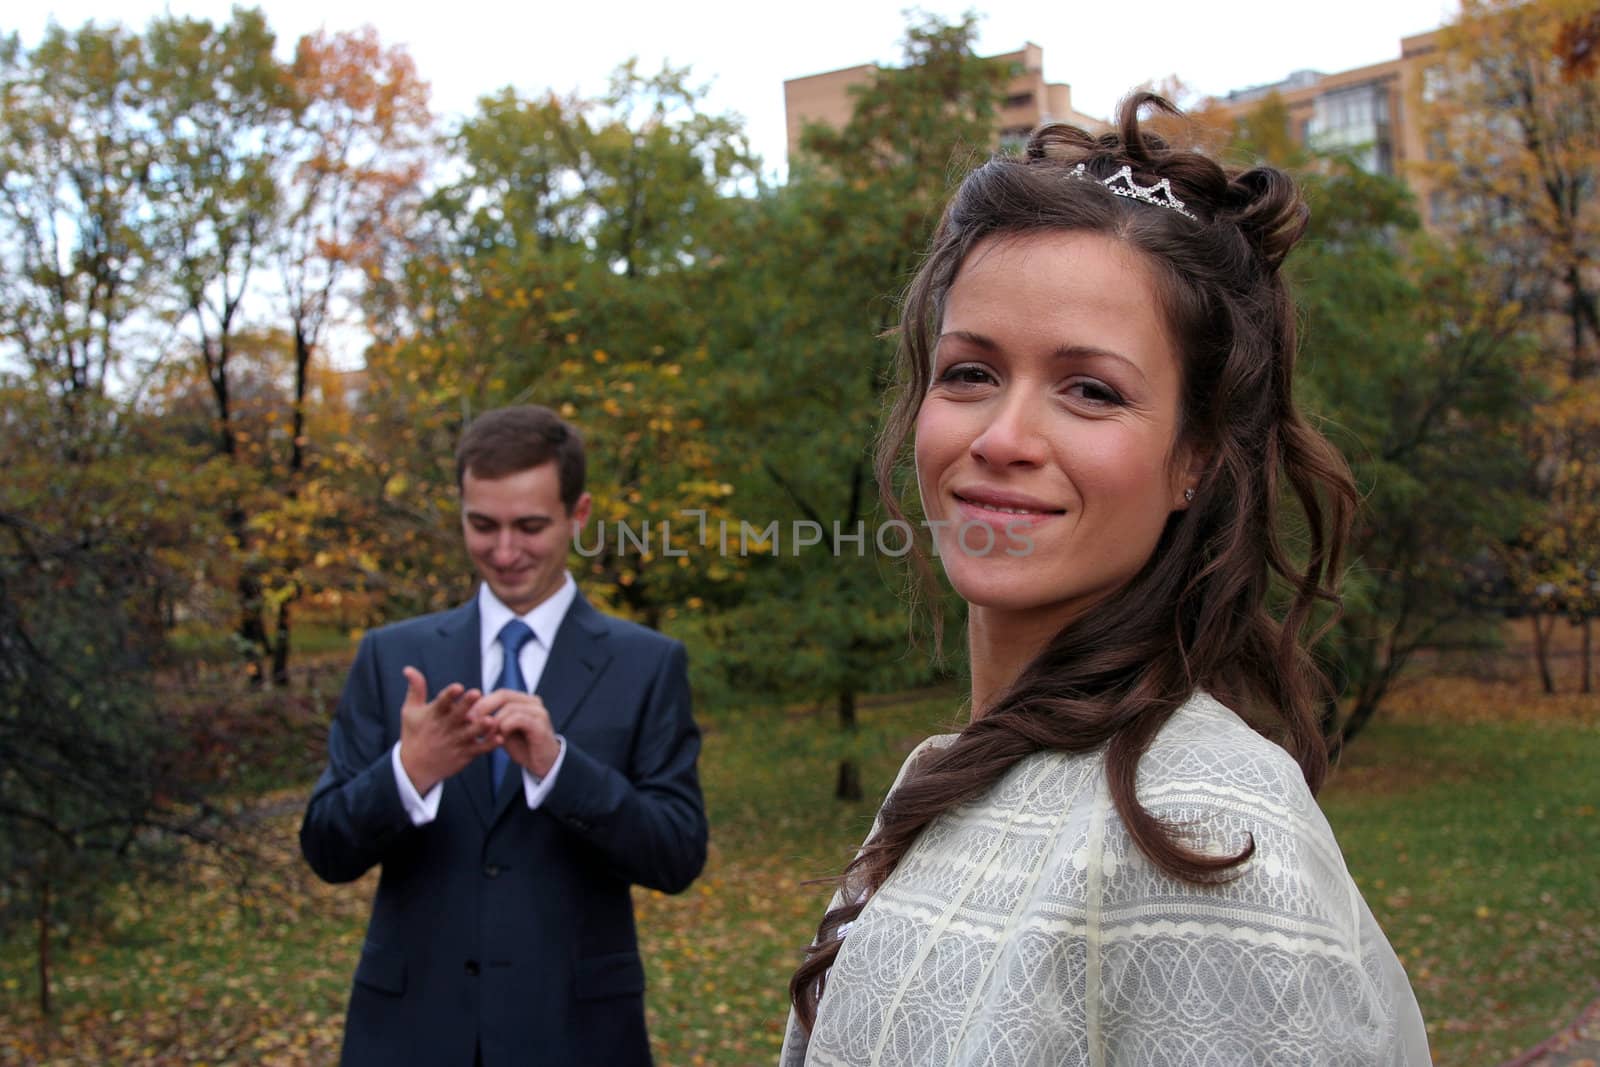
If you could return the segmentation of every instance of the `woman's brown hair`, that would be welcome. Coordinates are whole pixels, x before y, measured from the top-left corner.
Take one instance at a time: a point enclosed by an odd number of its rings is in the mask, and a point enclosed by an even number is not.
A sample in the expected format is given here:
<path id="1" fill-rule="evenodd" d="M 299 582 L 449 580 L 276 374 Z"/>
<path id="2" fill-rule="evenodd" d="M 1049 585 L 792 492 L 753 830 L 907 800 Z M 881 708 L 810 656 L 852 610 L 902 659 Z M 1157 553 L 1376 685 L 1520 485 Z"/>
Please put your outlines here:
<path id="1" fill-rule="evenodd" d="M 1110 795 L 1134 843 L 1153 864 L 1174 877 L 1202 883 L 1224 878 L 1254 850 L 1216 858 L 1186 846 L 1181 831 L 1142 807 L 1135 790 L 1138 762 L 1164 724 L 1197 688 L 1213 693 L 1291 752 L 1315 792 L 1327 771 L 1327 747 L 1319 724 L 1326 683 L 1306 650 L 1308 624 L 1319 601 L 1336 606 L 1341 554 L 1357 499 L 1348 466 L 1294 405 L 1295 311 L 1279 266 L 1303 233 L 1309 213 L 1292 179 L 1273 167 L 1231 170 L 1199 152 L 1172 147 L 1139 125 L 1142 108 L 1178 113 L 1155 94 L 1138 93 L 1121 103 L 1117 130 L 1099 135 L 1056 123 L 1035 130 L 1022 156 L 996 156 L 966 177 L 944 212 L 927 257 L 906 292 L 901 316 L 898 391 L 878 445 L 879 489 L 893 517 L 904 519 L 893 489 L 929 380 L 945 300 L 967 255 L 984 240 L 1052 232 L 1105 234 L 1137 249 L 1154 269 L 1162 314 L 1180 356 L 1183 383 L 1178 441 L 1207 459 L 1191 505 L 1171 514 L 1152 557 L 1126 587 L 1062 628 L 991 707 L 980 709 L 950 745 L 927 751 L 882 806 L 875 833 L 841 876 L 841 903 L 828 912 L 789 987 L 799 1020 L 809 1029 L 847 922 L 854 920 L 930 822 L 991 787 L 1014 764 L 1036 751 L 1103 752 Z M 1113 192 L 1104 182 L 1126 165 L 1141 189 L 1165 179 L 1187 213 Z M 1288 496 L 1298 505 L 1298 554 L 1287 546 Z M 1284 585 L 1286 606 L 1279 618 L 1267 607 L 1274 578 Z"/>

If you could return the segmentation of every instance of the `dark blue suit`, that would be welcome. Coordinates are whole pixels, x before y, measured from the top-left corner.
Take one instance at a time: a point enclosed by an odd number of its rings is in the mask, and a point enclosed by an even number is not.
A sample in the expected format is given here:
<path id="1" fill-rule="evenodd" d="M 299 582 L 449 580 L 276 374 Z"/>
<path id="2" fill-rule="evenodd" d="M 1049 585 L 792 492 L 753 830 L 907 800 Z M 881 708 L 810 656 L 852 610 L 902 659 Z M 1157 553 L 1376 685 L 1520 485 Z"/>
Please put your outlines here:
<path id="1" fill-rule="evenodd" d="M 682 646 L 654 631 L 598 613 L 579 594 L 560 626 L 537 689 L 568 749 L 555 783 L 539 809 L 528 810 L 515 769 L 492 801 L 486 754 L 446 781 L 435 821 L 413 826 L 399 795 L 389 753 L 399 736 L 407 664 L 424 672 L 432 695 L 453 682 L 483 689 L 477 600 L 452 611 L 413 619 L 369 632 L 358 650 L 330 735 L 328 767 L 317 784 L 301 827 L 301 850 L 316 873 L 332 883 L 356 879 L 377 863 L 383 867 L 349 1005 L 342 1062 L 349 1065 L 471 1066 L 477 1049 L 483 1065 L 641 1065 L 650 1063 L 643 1004 L 644 976 L 636 941 L 629 885 L 679 892 L 699 874 L 706 856 L 707 827 L 695 764 L 699 749 Z"/>

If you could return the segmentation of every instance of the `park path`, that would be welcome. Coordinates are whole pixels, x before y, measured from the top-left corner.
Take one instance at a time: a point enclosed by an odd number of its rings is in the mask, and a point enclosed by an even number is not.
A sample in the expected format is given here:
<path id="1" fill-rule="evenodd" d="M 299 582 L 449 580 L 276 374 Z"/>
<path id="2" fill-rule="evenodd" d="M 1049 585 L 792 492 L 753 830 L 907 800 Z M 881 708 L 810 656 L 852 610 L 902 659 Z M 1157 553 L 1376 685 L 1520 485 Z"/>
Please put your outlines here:
<path id="1" fill-rule="evenodd" d="M 1600 1067 L 1600 999 L 1596 999 L 1573 1022 L 1536 1047 L 1508 1062 L 1502 1067 Z"/>

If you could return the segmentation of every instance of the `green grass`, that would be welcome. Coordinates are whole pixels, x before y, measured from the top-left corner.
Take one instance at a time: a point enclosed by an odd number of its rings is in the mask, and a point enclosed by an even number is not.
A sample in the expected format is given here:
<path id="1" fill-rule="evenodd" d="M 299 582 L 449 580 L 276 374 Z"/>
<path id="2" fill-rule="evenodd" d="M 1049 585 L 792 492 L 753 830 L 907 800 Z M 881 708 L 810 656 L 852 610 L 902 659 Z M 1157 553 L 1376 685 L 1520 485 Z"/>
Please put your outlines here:
<path id="1" fill-rule="evenodd" d="M 831 898 L 831 886 L 807 883 L 838 874 L 870 829 L 872 814 L 911 749 L 928 734 L 947 731 L 954 698 L 863 708 L 857 735 L 847 739 L 838 733 L 831 710 L 788 714 L 759 708 L 706 717 L 702 773 L 713 837 L 706 873 L 687 893 L 675 898 L 647 891 L 635 894 L 650 985 L 651 1028 L 660 1065 L 775 1063 L 788 1010 L 787 983 Z M 839 760 L 847 756 L 859 762 L 867 801 L 851 805 L 834 800 Z"/>
<path id="2" fill-rule="evenodd" d="M 1351 749 L 1323 798 L 1354 874 L 1413 977 L 1440 1065 L 1496 1064 L 1543 1038 L 1592 998 L 1600 963 L 1600 921 L 1595 902 L 1600 835 L 1595 782 L 1600 764 L 1600 706 L 1550 721 L 1495 721 L 1494 705 L 1469 719 L 1420 701 L 1418 710 L 1382 718 Z M 863 708 L 859 735 L 841 741 L 829 711 L 722 710 L 702 716 L 707 735 L 702 770 L 714 836 L 705 876 L 682 896 L 636 893 L 649 975 L 652 1030 L 660 1065 L 773 1063 L 787 1008 L 785 984 L 827 901 L 829 888 L 804 881 L 838 872 L 866 832 L 875 803 L 916 741 L 948 727 L 954 697 Z M 334 1059 L 345 996 L 371 886 L 322 887 L 301 870 L 293 844 L 299 793 L 278 796 L 283 810 L 259 825 L 259 839 L 273 854 L 242 908 L 237 893 L 213 872 L 178 890 L 163 886 L 117 893 L 104 932 L 76 934 L 58 962 L 59 1025 L 51 1034 L 34 1019 L 30 941 L 0 945 L 0 1063 L 327 1063 Z M 832 799 L 837 763 L 847 753 L 861 760 L 868 803 L 843 806 Z"/>
<path id="3" fill-rule="evenodd" d="M 1600 729 L 1593 723 L 1381 721 L 1359 741 L 1322 800 L 1358 883 L 1408 969 L 1430 1028 L 1436 1063 L 1492 1065 L 1540 1041 L 1595 997 L 1600 969 Z"/>

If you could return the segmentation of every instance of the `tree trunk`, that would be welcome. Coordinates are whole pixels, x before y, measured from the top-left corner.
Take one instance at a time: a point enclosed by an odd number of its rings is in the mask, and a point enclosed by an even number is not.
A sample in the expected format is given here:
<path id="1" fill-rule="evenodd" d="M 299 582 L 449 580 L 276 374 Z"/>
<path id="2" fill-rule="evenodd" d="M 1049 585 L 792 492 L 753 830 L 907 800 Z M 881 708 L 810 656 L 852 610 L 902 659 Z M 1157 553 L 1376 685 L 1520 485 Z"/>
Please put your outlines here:
<path id="1" fill-rule="evenodd" d="M 839 764 L 835 795 L 837 800 L 859 802 L 864 797 L 859 766 L 853 758 L 843 758 Z M 842 689 L 838 695 L 837 713 L 840 729 L 848 733 L 856 732 L 857 724 L 855 693 L 850 689 Z"/>
<path id="2" fill-rule="evenodd" d="M 856 702 L 853 690 L 846 689 L 839 692 L 837 708 L 839 725 L 841 730 L 854 732 L 857 727 Z"/>
<path id="3" fill-rule="evenodd" d="M 297 322 L 294 331 L 294 390 L 292 412 L 292 433 L 289 469 L 292 477 L 298 476 L 304 468 L 305 462 L 304 444 L 305 438 L 305 400 L 308 389 L 308 372 L 311 355 L 311 344 L 301 324 Z"/>
<path id="4" fill-rule="evenodd" d="M 286 688 L 289 684 L 289 668 L 291 635 L 290 612 L 295 595 L 290 595 L 284 599 L 278 610 L 272 652 L 272 685 L 277 688 Z"/>
<path id="5" fill-rule="evenodd" d="M 1355 703 L 1341 730 L 1332 755 L 1342 751 L 1370 722 L 1381 703 L 1382 698 L 1387 689 L 1386 685 L 1378 688 L 1364 687 L 1358 694 Z"/>
<path id="6" fill-rule="evenodd" d="M 260 580 L 247 562 L 238 577 L 239 617 L 237 631 L 247 659 L 246 667 L 250 683 L 254 687 L 259 687 L 265 680 L 263 660 L 269 647 L 265 625 L 262 619 L 263 594 Z"/>
<path id="7" fill-rule="evenodd" d="M 37 967 L 39 982 L 39 1006 L 42 1018 L 48 1019 L 52 1012 L 50 979 L 51 949 L 50 933 L 51 905 L 50 883 L 46 881 L 40 886 L 39 899 L 37 937 L 38 942 Z"/>
<path id="8" fill-rule="evenodd" d="M 312 354 L 312 342 L 306 333 L 302 322 L 296 321 L 294 329 L 294 380 L 291 422 L 292 429 L 287 496 L 292 500 L 298 498 L 300 481 L 306 464 L 306 400 L 309 384 L 309 365 Z M 286 688 L 289 683 L 289 671 L 291 627 L 290 618 L 291 602 L 299 596 L 297 585 L 279 607 L 271 649 L 271 677 L 274 688 Z"/>
<path id="9" fill-rule="evenodd" d="M 1533 626 L 1535 654 L 1544 694 L 1553 695 L 1556 691 L 1550 666 L 1548 640 L 1555 621 L 1553 616 L 1549 616 L 1549 626 L 1544 625 L 1545 613 L 1536 611 L 1530 618 Z"/>
<path id="10" fill-rule="evenodd" d="M 835 799 L 843 801 L 860 802 L 864 797 L 859 767 L 855 760 L 847 758 L 840 761 L 836 786 Z"/>
<path id="11" fill-rule="evenodd" d="M 1586 615 L 1581 621 L 1582 631 L 1580 689 L 1583 694 L 1593 693 L 1592 676 L 1592 632 L 1593 618 Z"/>

